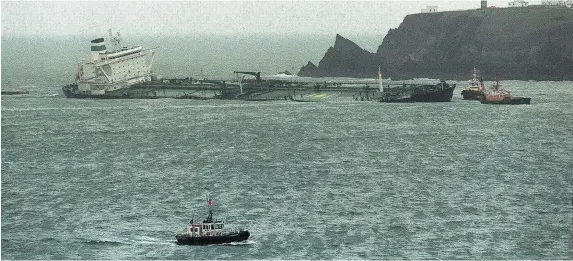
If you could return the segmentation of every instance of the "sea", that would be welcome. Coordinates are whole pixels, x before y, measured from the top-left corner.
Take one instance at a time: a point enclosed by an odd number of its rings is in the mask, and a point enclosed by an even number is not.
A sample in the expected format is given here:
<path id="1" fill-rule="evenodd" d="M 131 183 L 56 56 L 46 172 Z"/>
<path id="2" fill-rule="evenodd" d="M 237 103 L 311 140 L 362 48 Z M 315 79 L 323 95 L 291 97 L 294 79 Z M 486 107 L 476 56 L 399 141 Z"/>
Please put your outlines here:
<path id="1" fill-rule="evenodd" d="M 478 259 L 501 260 L 532 259 L 573 259 L 573 82 L 502 81 L 503 86 L 518 96 L 531 97 L 531 105 L 483 105 L 476 101 L 463 100 L 460 93 L 468 84 L 463 78 L 449 82 L 457 84 L 452 101 L 441 103 L 386 103 L 351 101 L 331 101 L 312 103 L 281 101 L 258 102 L 219 100 L 138 99 L 126 100 L 70 99 L 64 97 L 60 87 L 73 81 L 76 58 L 86 57 L 87 46 L 68 45 L 62 40 L 27 40 L 2 38 L 2 90 L 19 89 L 30 90 L 27 95 L 2 95 L 1 103 L 1 258 L 16 260 L 139 260 L 234 259 L 249 260 L 272 259 Z M 190 219 L 203 219 L 208 213 L 207 198 L 213 199 L 213 217 L 225 220 L 227 227 L 248 229 L 251 235 L 246 242 L 207 246 L 182 246 L 176 244 L 175 235 L 185 230 Z M 170 50 L 179 60 L 166 59 L 159 52 L 154 62 L 167 74 L 171 71 L 181 73 L 193 59 Z M 262 51 L 259 58 L 273 65 L 265 74 L 274 74 L 288 66 L 280 57 L 291 57 L 292 50 L 276 56 Z M 243 57 L 239 57 L 224 68 L 240 65 Z M 317 59 L 327 50 L 315 46 Z M 181 50 L 193 50 L 192 44 L 183 43 Z M 203 69 L 203 73 L 225 74 L 221 71 Z M 217 62 L 213 60 L 207 67 L 216 68 Z"/>

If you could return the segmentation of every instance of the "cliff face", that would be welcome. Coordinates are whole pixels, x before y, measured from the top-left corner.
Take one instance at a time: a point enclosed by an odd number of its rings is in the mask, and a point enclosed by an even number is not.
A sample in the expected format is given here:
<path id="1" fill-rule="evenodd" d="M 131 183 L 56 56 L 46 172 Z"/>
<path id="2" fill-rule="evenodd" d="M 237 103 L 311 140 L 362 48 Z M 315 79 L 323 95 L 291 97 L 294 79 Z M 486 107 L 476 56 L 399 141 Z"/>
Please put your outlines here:
<path id="1" fill-rule="evenodd" d="M 566 8 L 533 6 L 525 8 L 497 8 L 408 15 L 397 29 L 390 29 L 376 53 L 369 57 L 363 56 L 365 64 L 388 64 L 385 75 L 395 79 L 408 79 L 418 77 L 467 80 L 473 67 L 480 69 L 483 79 L 490 80 L 495 77 L 495 72 L 501 73 L 503 79 L 536 80 L 573 80 L 573 10 Z M 363 74 L 347 72 L 343 76 L 339 70 L 330 70 L 335 63 L 338 69 L 352 54 L 338 54 L 339 60 L 323 59 L 317 69 L 325 76 L 374 77 L 371 72 L 367 76 Z"/>

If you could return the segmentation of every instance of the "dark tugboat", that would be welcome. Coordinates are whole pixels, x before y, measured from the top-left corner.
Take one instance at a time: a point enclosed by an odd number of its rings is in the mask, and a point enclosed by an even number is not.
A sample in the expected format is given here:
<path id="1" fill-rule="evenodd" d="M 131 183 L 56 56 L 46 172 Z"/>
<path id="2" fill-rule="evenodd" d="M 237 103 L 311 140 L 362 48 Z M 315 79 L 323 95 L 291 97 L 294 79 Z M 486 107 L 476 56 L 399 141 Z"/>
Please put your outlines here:
<path id="1" fill-rule="evenodd" d="M 212 200 L 208 200 L 209 209 L 209 213 L 206 219 L 201 222 L 193 222 L 192 219 L 185 232 L 176 235 L 177 244 L 182 245 L 204 245 L 219 244 L 237 242 L 246 241 L 251 234 L 246 230 L 240 230 L 228 231 L 224 229 L 224 222 L 221 220 L 213 220 L 211 207 L 213 204 Z"/>
<path id="2" fill-rule="evenodd" d="M 467 89 L 462 90 L 461 94 L 462 94 L 464 100 L 479 100 L 481 96 L 482 92 L 480 87 L 479 72 L 474 66 L 474 68 L 472 74 L 472 79 L 469 80 Z"/>
<path id="3" fill-rule="evenodd" d="M 517 97 L 513 96 L 509 91 L 502 89 L 499 83 L 499 74 L 496 74 L 496 83 L 493 88 L 486 92 L 485 85 L 481 81 L 482 94 L 480 100 L 481 104 L 507 104 L 511 105 L 526 104 L 530 104 L 531 98 L 521 97 Z"/>

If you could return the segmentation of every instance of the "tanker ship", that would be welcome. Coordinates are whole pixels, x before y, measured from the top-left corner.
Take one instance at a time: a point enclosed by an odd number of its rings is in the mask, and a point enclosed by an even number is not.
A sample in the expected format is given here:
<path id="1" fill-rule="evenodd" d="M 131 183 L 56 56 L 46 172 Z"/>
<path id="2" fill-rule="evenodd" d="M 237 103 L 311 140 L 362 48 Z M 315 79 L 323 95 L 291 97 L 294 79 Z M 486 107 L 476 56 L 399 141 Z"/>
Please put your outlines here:
<path id="1" fill-rule="evenodd" d="M 91 41 L 91 56 L 89 61 L 79 63 L 74 83 L 65 86 L 61 89 L 67 98 L 94 98 L 107 99 L 120 98 L 124 99 L 133 98 L 161 98 L 165 97 L 174 98 L 206 98 L 213 97 L 220 88 L 220 82 L 189 77 L 181 79 L 157 79 L 152 72 L 155 49 L 144 49 L 140 46 L 129 47 L 121 47 L 119 32 L 115 37 L 109 29 L 109 40 L 107 41 L 103 38 L 98 38 Z"/>
<path id="2" fill-rule="evenodd" d="M 83 62 L 79 63 L 74 83 L 64 86 L 62 90 L 66 97 L 73 98 L 127 99 L 132 98 L 146 99 L 155 98 L 204 99 L 224 99 L 258 101 L 285 100 L 300 102 L 311 102 L 341 100 L 395 102 L 435 102 L 450 101 L 455 85 L 451 86 L 442 81 L 436 84 L 404 83 L 387 83 L 383 89 L 380 71 L 378 85 L 373 78 L 366 82 L 355 79 L 349 79 L 343 82 L 338 82 L 322 79 L 303 79 L 291 80 L 267 78 L 263 79 L 260 72 L 235 71 L 235 80 L 209 80 L 190 77 L 179 79 L 157 79 L 152 71 L 155 49 L 144 49 L 140 46 L 128 48 L 120 45 L 119 32 L 115 38 L 109 30 L 109 50 L 104 38 L 98 38 L 91 41 L 91 56 L 89 62 Z M 244 79 L 249 75 L 255 79 Z"/>
<path id="3" fill-rule="evenodd" d="M 152 80 L 152 69 L 154 54 L 154 50 L 150 49 L 144 49 L 140 46 L 129 47 L 121 47 L 118 33 L 116 37 L 112 36 L 111 30 L 109 30 L 110 42 L 110 49 L 108 50 L 104 38 L 98 38 L 91 41 L 91 54 L 90 61 L 78 64 L 78 70 L 75 83 L 70 84 L 63 87 L 63 91 L 66 97 L 75 98 L 134 98 L 145 94 L 137 92 L 133 93 L 126 90 L 135 84 L 149 82 Z"/>

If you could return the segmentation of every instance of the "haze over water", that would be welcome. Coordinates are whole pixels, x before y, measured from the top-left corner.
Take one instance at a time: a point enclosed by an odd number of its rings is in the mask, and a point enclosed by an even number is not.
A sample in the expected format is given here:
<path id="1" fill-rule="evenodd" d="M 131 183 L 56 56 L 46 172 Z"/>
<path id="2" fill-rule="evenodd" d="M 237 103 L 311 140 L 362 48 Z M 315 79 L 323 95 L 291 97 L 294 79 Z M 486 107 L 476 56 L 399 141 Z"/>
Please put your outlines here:
<path id="1" fill-rule="evenodd" d="M 64 98 L 60 87 L 73 81 L 77 59 L 88 59 L 89 38 L 68 38 L 36 40 L 28 38 L 2 39 L 2 89 L 30 89 L 30 95 L 2 96 L 2 259 L 572 259 L 573 145 L 571 126 L 573 119 L 571 82 L 543 82 L 503 81 L 504 86 L 518 95 L 532 97 L 532 105 L 490 106 L 460 99 L 466 81 L 459 81 L 452 103 L 387 104 L 370 102 L 334 102 L 314 103 L 174 100 L 84 100 Z M 158 73 L 168 76 L 198 76 L 202 68 L 206 77 L 230 77 L 233 70 L 256 70 L 268 75 L 319 60 L 335 38 L 328 36 L 312 45 L 303 37 L 222 38 L 218 37 L 185 41 L 180 38 L 130 40 L 128 45 L 159 46 L 155 62 Z M 215 198 L 215 216 L 225 219 L 229 226 L 247 227 L 253 236 L 246 243 L 229 246 L 192 247 L 175 245 L 174 235 L 184 229 L 190 218 L 202 218 L 206 213 L 206 193 Z M 297 53 L 288 46 L 304 45 L 309 53 Z"/>

